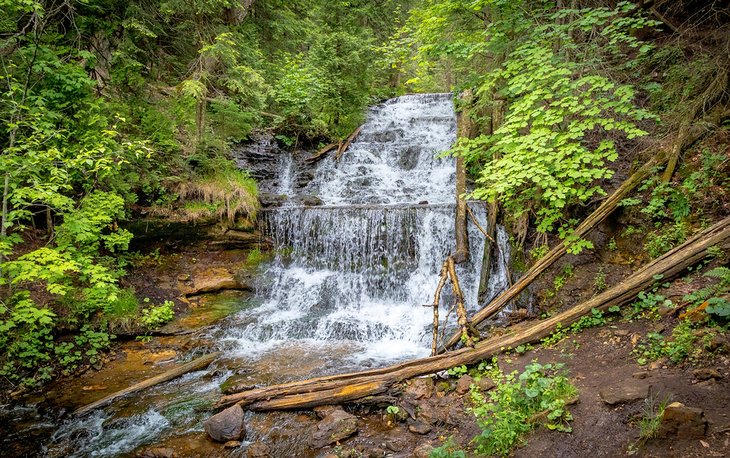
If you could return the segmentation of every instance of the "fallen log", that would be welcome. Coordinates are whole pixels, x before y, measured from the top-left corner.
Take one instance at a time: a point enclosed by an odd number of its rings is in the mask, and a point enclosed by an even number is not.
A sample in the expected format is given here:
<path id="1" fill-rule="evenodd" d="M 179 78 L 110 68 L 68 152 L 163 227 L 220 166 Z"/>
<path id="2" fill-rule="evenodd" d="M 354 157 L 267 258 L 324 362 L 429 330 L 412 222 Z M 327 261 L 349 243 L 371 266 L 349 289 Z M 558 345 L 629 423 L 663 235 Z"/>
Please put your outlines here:
<path id="1" fill-rule="evenodd" d="M 363 126 L 360 126 L 351 133 L 344 142 L 339 147 L 335 156 L 335 160 L 339 161 L 341 157 L 362 130 Z"/>
<path id="2" fill-rule="evenodd" d="M 476 326 L 499 311 L 520 294 L 543 272 L 567 252 L 567 246 L 562 241 L 534 264 L 520 279 L 486 306 L 481 309 L 472 316 L 472 324 Z M 655 168 L 663 164 L 667 157 L 666 153 L 662 150 L 631 176 L 588 217 L 575 229 L 575 236 L 582 237 L 599 224 L 616 209 L 623 198 L 653 172 Z M 447 349 L 452 347 L 459 342 L 460 334 L 454 333 L 443 346 Z"/>
<path id="3" fill-rule="evenodd" d="M 198 358 L 192 361 L 167 371 L 159 375 L 150 378 L 126 388 L 111 394 L 101 399 L 81 407 L 74 411 L 74 415 L 82 415 L 88 412 L 129 394 L 163 383 L 193 371 L 204 369 L 222 353 L 216 352 Z"/>
<path id="4" fill-rule="evenodd" d="M 509 335 L 497 337 L 480 342 L 473 348 L 465 348 L 452 352 L 426 358 L 408 361 L 393 366 L 365 371 L 323 377 L 260 388 L 224 396 L 217 402 L 216 407 L 238 404 L 250 410 L 259 411 L 311 408 L 315 406 L 352 401 L 383 393 L 396 384 L 408 379 L 437 372 L 463 364 L 472 364 L 519 345 L 538 341 L 555 330 L 558 325 L 567 326 L 595 309 L 603 310 L 615 305 L 622 305 L 633 300 L 638 293 L 652 286 L 659 275 L 665 282 L 704 258 L 709 248 L 718 245 L 722 248 L 730 247 L 730 218 L 726 218 L 643 267 L 622 283 L 568 310 L 547 319 L 525 326 Z"/>
<path id="5" fill-rule="evenodd" d="M 338 148 L 340 144 L 338 143 L 330 143 L 322 148 L 315 154 L 305 160 L 306 162 L 311 163 L 317 162 L 320 159 L 325 155 L 336 148 Z"/>

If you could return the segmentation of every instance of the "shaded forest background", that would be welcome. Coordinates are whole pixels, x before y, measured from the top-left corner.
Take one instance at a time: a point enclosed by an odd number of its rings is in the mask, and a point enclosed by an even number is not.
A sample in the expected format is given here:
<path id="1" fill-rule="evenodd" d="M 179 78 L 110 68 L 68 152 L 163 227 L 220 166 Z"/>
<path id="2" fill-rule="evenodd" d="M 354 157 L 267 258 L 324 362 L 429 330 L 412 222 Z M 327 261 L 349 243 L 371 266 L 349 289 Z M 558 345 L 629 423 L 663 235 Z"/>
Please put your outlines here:
<path id="1" fill-rule="evenodd" d="M 464 95 L 456 101 L 473 126 L 449 153 L 462 158 L 475 185 L 469 197 L 499 205 L 518 246 L 529 242 L 533 258 L 539 258 L 550 238 L 562 239 L 575 252 L 591 248 L 591 243 L 572 236 L 573 227 L 605 196 L 615 174 L 625 174 L 655 149 L 671 145 L 674 132 L 698 130 L 703 142 L 675 172 L 659 174 L 642 185 L 642 194 L 622 204 L 652 225 L 640 242 L 650 257 L 657 257 L 727 211 L 728 70 L 730 50 L 729 9 L 720 2 L 666 2 L 454 0 L 401 1 L 389 0 L 325 1 L 321 0 L 65 1 L 0 0 L 0 120 L 2 215 L 0 239 L 3 298 L 0 308 L 0 374 L 8 388 L 31 387 L 86 364 L 97 364 L 120 321 L 133 319 L 152 329 L 173 318 L 172 303 L 148 304 L 119 285 L 126 269 L 141 255 L 127 252 L 133 236 L 122 223 L 148 212 L 254 219 L 257 210 L 256 183 L 229 158 L 230 147 L 266 129 L 285 147 L 314 149 L 344 138 L 363 122 L 366 106 L 407 92 L 451 92 Z"/>

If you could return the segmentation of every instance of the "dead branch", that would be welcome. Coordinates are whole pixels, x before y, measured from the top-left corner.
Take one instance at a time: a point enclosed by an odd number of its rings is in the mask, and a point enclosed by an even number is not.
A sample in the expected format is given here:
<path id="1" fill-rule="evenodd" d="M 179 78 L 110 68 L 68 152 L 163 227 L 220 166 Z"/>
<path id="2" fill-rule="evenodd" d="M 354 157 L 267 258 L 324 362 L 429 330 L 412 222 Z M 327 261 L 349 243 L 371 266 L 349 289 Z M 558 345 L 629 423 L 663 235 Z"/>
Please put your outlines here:
<path id="1" fill-rule="evenodd" d="M 204 369 L 222 353 L 216 352 L 198 358 L 181 366 L 172 369 L 109 395 L 101 399 L 81 407 L 74 411 L 74 415 L 81 415 L 129 394 L 163 383 L 193 371 Z"/>
<path id="2" fill-rule="evenodd" d="M 337 152 L 335 156 L 335 160 L 339 161 L 344 152 L 348 149 L 350 145 L 356 138 L 362 130 L 363 126 L 360 126 L 351 133 L 347 138 L 339 147 Z"/>

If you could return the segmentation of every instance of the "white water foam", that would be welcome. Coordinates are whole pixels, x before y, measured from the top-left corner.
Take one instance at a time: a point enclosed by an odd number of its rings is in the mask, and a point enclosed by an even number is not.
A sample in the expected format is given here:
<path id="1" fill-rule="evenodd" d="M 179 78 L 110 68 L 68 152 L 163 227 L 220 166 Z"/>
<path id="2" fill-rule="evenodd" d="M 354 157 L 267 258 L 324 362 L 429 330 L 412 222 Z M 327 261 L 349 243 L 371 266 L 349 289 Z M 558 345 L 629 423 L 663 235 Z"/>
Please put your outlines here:
<path id="1" fill-rule="evenodd" d="M 359 136 L 339 161 L 327 158 L 319 162 L 313 179 L 302 191 L 321 198 L 325 205 L 318 207 L 285 207 L 262 212 L 263 231 L 273 239 L 280 255 L 265 269 L 268 282 L 257 291 L 265 300 L 261 306 L 241 312 L 227 327 L 214 336 L 228 352 L 240 355 L 250 355 L 280 348 L 293 340 L 310 345 L 356 344 L 355 360 L 369 359 L 381 362 L 426 355 L 430 347 L 431 308 L 421 306 L 432 302 L 442 262 L 454 250 L 455 162 L 453 158 L 438 158 L 439 154 L 448 149 L 456 139 L 456 124 L 451 94 L 423 94 L 398 97 L 373 108 Z M 483 238 L 474 227 L 470 227 L 472 262 L 459 267 L 460 282 L 469 308 L 475 309 Z M 279 191 L 291 195 L 292 160 L 281 160 Z M 499 293 L 507 283 L 505 268 L 496 268 L 490 282 L 490 291 Z M 486 219 L 483 206 L 475 206 L 475 212 L 483 225 Z M 506 233 L 500 231 L 501 252 L 507 253 Z M 448 305 L 451 300 L 447 290 L 441 303 Z"/>

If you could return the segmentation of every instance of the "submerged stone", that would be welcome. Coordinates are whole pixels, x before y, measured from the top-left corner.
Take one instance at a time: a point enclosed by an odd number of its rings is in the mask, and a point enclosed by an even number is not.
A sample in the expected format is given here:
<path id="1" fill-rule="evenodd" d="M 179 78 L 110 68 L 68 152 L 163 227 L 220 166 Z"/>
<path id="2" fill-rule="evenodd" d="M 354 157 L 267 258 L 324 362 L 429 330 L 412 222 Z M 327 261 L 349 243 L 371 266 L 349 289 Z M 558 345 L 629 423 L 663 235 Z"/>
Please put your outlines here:
<path id="1" fill-rule="evenodd" d="M 242 408 L 238 405 L 234 405 L 213 416 L 204 422 L 204 429 L 213 440 L 220 442 L 236 441 L 242 439 L 245 434 L 244 413 Z"/>

